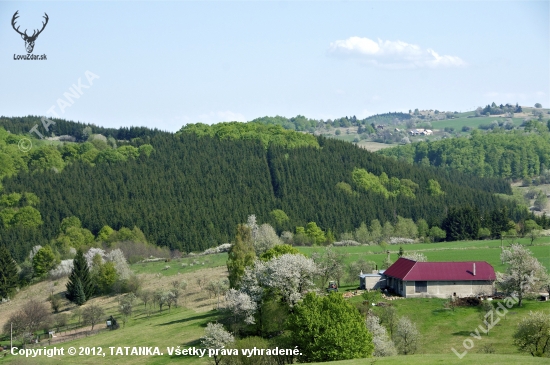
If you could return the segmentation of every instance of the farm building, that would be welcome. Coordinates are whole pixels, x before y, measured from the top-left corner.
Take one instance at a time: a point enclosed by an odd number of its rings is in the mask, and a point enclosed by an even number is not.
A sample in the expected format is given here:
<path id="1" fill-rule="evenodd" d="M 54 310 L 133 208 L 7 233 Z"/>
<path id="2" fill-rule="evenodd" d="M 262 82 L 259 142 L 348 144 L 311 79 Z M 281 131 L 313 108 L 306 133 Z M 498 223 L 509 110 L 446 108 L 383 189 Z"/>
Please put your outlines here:
<path id="1" fill-rule="evenodd" d="M 410 298 L 421 297 L 431 297 L 446 298 L 450 296 L 465 297 L 483 294 L 491 296 L 494 292 L 494 282 L 496 278 L 494 269 L 489 263 L 482 261 L 454 262 L 418 262 L 404 258 L 400 258 L 382 274 L 386 279 L 386 288 L 390 289 L 401 296 Z"/>
<path id="2" fill-rule="evenodd" d="M 433 131 L 428 129 L 413 129 L 409 131 L 409 133 L 411 136 L 424 135 L 432 135 L 433 133 Z"/>
<path id="3" fill-rule="evenodd" d="M 370 290 L 377 289 L 384 289 L 386 286 L 386 278 L 383 276 L 384 270 L 375 270 L 371 273 L 365 273 L 361 272 L 359 276 L 360 282 L 360 289 L 366 289 Z"/>

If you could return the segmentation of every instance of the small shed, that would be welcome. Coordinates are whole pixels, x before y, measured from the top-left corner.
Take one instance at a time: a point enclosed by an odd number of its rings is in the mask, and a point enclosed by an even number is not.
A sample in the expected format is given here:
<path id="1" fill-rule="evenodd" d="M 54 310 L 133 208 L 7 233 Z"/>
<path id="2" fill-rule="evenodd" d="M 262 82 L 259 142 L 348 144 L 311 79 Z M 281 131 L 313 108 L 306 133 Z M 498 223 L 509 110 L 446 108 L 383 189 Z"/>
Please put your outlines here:
<path id="1" fill-rule="evenodd" d="M 385 270 L 378 271 L 374 269 L 372 273 L 365 273 L 361 272 L 359 276 L 360 282 L 360 289 L 364 290 L 383 289 L 386 285 L 386 279 L 383 275 Z"/>

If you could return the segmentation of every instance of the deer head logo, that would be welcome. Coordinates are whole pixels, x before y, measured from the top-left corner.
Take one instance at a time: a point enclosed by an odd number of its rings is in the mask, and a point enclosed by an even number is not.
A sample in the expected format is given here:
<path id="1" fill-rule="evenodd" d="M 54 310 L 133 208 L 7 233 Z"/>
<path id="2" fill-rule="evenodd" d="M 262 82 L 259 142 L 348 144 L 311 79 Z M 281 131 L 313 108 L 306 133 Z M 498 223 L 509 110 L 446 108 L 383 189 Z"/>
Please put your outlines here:
<path id="1" fill-rule="evenodd" d="M 48 15 L 46 14 L 42 17 L 46 19 L 43 23 L 42 29 L 38 30 L 34 30 L 33 34 L 31 36 L 27 35 L 27 30 L 24 32 L 19 31 L 19 25 L 16 29 L 16 20 L 19 16 L 18 15 L 18 11 L 16 11 L 12 18 L 12 26 L 15 31 L 20 34 L 22 38 L 25 42 L 25 46 L 28 54 L 32 53 L 35 43 L 35 41 L 39 34 L 43 31 L 47 24 L 49 19 Z"/>

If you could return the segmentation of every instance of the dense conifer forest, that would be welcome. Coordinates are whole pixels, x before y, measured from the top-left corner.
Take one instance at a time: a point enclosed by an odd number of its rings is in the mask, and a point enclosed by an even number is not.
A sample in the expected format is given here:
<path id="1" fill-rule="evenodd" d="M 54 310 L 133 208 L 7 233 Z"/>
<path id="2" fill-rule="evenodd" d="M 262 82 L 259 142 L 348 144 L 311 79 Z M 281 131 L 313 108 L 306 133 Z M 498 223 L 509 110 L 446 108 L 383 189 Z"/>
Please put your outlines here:
<path id="1" fill-rule="evenodd" d="M 139 138 L 148 137 L 159 134 L 168 134 L 168 132 L 164 132 L 157 129 L 152 129 L 144 127 L 132 127 L 110 128 L 106 128 L 92 124 L 69 121 L 62 119 L 54 118 L 48 119 L 55 123 L 48 126 L 48 133 L 46 133 L 42 126 L 43 124 L 40 116 L 12 117 L 8 117 L 0 116 L 0 127 L 14 134 L 25 134 L 30 133 L 34 126 L 38 126 L 38 132 L 49 137 L 52 133 L 56 136 L 69 135 L 75 137 L 77 141 L 85 141 L 86 137 L 84 133 L 85 127 L 90 127 L 94 133 L 103 135 L 107 137 L 110 136 L 118 140 L 129 140 L 135 138 Z"/>
<path id="2" fill-rule="evenodd" d="M 272 223 L 279 232 L 315 222 L 323 229 L 338 233 L 350 231 L 374 219 L 395 222 L 398 216 L 426 220 L 432 225 L 439 225 L 451 207 L 473 206 L 483 213 L 507 206 L 511 218 L 520 220 L 526 213 L 516 209 L 512 202 L 502 200 L 493 193 L 511 193 L 509 185 L 501 179 L 482 178 L 433 167 L 417 166 L 366 151 L 346 142 L 287 131 L 294 134 L 285 139 L 266 137 L 264 129 L 240 123 L 228 123 L 222 136 L 208 130 L 204 133 L 146 133 L 144 138 L 153 148 L 139 154 L 142 138 L 112 151 L 115 155 L 121 149 L 137 148 L 137 152 L 127 159 L 105 159 L 89 161 L 77 156 L 64 162 L 63 168 L 23 168 L 4 178 L 2 194 L 33 192 L 37 198 L 36 208 L 41 214 L 42 223 L 22 229 L 16 225 L 0 227 L 0 243 L 7 245 L 18 260 L 23 259 L 33 245 L 47 243 L 59 233 L 62 219 L 75 215 L 95 236 L 105 224 L 117 230 L 123 227 L 139 227 L 150 242 L 184 251 L 194 251 L 231 241 L 237 224 L 244 222 L 249 214 L 256 214 L 259 221 Z M 354 171 L 373 178 L 389 193 L 382 194 L 354 175 Z M 290 219 L 285 222 L 274 222 L 271 212 L 277 209 L 284 211 Z M 29 166 L 33 166 L 33 158 L 40 160 L 39 150 L 25 157 Z M 70 143 L 47 149 L 65 151 Z M 17 139 L 12 135 L 6 146 L 13 146 Z M 22 153 L 13 149 L 11 153 Z M 438 190 L 434 193 L 435 182 Z"/>

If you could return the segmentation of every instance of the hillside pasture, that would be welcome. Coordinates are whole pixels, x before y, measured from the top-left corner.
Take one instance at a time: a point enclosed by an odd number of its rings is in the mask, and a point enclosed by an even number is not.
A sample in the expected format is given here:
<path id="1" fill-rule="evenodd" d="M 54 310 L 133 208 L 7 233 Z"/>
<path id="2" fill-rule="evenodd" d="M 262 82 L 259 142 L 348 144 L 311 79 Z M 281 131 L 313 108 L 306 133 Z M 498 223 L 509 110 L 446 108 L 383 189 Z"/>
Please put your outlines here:
<path id="1" fill-rule="evenodd" d="M 468 338 L 473 339 L 474 347 L 465 359 L 470 360 L 478 354 L 484 345 L 491 344 L 496 354 L 522 355 L 512 343 L 512 337 L 520 321 L 531 311 L 544 311 L 550 314 L 550 302 L 531 301 L 525 301 L 522 307 L 513 306 L 502 318 L 498 314 L 494 314 L 493 322 L 495 325 L 487 335 L 478 329 L 482 334 L 481 339 L 475 339 L 469 333 L 475 333 L 476 328 L 484 323 L 479 307 L 456 307 L 454 311 L 445 307 L 446 299 L 408 298 L 400 300 L 391 301 L 391 305 L 395 307 L 398 315 L 407 317 L 413 321 L 422 335 L 419 345 L 418 353 L 427 354 L 447 354 L 455 356 L 452 350 L 453 346 L 459 353 L 464 352 L 463 341 Z M 383 316 L 381 307 L 374 307 L 374 313 L 379 316 Z M 354 301 L 361 300 L 361 297 L 354 297 Z M 495 306 L 500 301 L 492 301 Z"/>
<path id="2" fill-rule="evenodd" d="M 226 253 L 219 253 L 221 254 L 201 255 L 197 255 L 174 259 L 167 261 L 164 260 L 148 262 L 141 262 L 131 265 L 131 269 L 137 274 L 155 274 L 159 273 L 164 276 L 169 276 L 188 273 L 203 269 L 214 268 L 226 265 L 227 255 Z"/>
<path id="3" fill-rule="evenodd" d="M 507 355 L 485 354 L 474 353 L 461 360 L 455 355 L 426 354 L 420 355 L 399 356 L 371 359 L 358 359 L 333 362 L 330 364 L 339 365 L 362 365 L 366 364 L 387 365 L 401 364 L 414 365 L 429 365 L 452 364 L 462 364 L 466 363 L 470 365 L 531 365 L 546 364 L 548 360 L 541 358 L 527 357 L 518 355 L 514 356 Z M 314 365 L 320 365 L 321 363 L 311 364 Z"/>
<path id="4" fill-rule="evenodd" d="M 396 145 L 394 144 L 389 144 L 376 142 L 364 141 L 364 140 L 357 143 L 356 144 L 358 147 L 363 148 L 371 152 L 375 152 L 382 149 L 393 147 Z"/>
<path id="5" fill-rule="evenodd" d="M 496 271 L 505 271 L 506 267 L 500 262 L 501 245 L 505 247 L 512 242 L 518 242 L 522 244 L 532 251 L 535 257 L 550 271 L 550 237 L 542 237 L 537 240 L 533 246 L 529 245 L 530 241 L 526 238 L 515 239 L 491 240 L 466 241 L 431 243 L 424 243 L 396 245 L 388 245 L 384 250 L 389 250 L 392 261 L 396 261 L 398 257 L 399 247 L 402 246 L 405 252 L 419 252 L 424 254 L 428 259 L 428 261 L 486 261 L 492 265 Z M 360 246 L 333 247 L 334 251 L 346 254 L 345 261 L 346 264 L 362 259 L 366 261 L 374 261 L 380 270 L 386 257 L 386 254 L 380 245 L 363 245 Z M 321 252 L 326 248 L 320 247 L 309 247 L 299 246 L 298 250 L 308 256 L 315 252 Z"/>
<path id="6" fill-rule="evenodd" d="M 492 117 L 485 117 L 463 118 L 449 119 L 437 121 L 432 122 L 433 129 L 443 130 L 444 128 L 449 127 L 454 128 L 456 132 L 460 132 L 463 126 L 467 126 L 473 128 L 479 128 L 480 125 L 486 124 L 490 124 L 494 121 L 503 121 L 507 118 L 494 116 Z M 519 126 L 523 120 L 522 118 L 511 118 L 515 126 Z"/>

